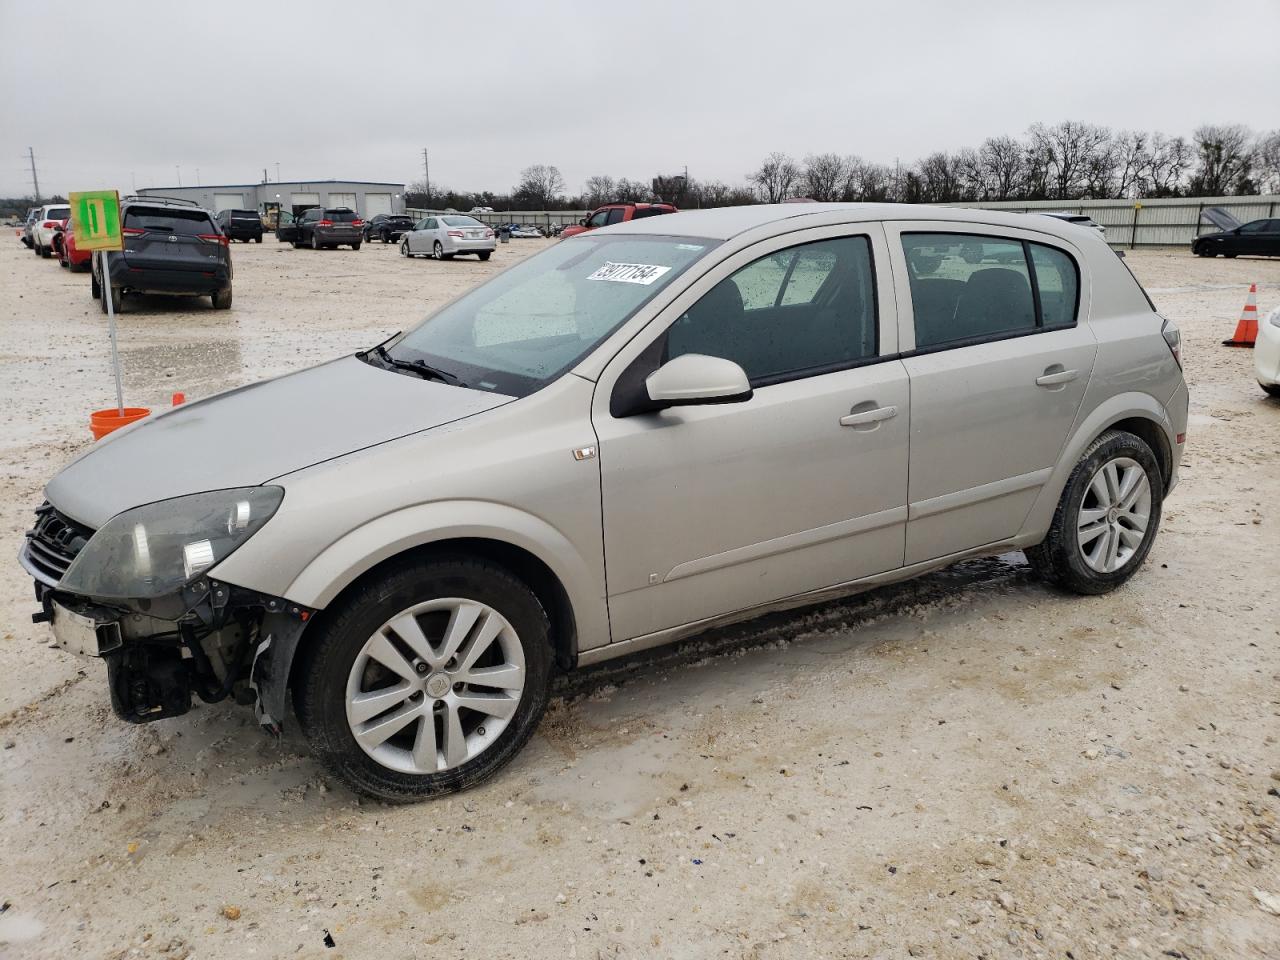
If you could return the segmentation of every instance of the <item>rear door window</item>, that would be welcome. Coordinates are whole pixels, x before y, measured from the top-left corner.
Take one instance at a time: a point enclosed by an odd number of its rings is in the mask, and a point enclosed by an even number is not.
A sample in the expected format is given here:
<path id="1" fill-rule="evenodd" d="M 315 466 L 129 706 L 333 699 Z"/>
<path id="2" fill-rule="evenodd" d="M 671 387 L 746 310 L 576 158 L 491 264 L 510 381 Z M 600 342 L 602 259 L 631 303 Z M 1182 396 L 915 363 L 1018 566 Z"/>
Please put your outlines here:
<path id="1" fill-rule="evenodd" d="M 181 236 L 195 236 L 211 233 L 213 225 L 206 213 L 198 210 L 180 209 L 163 209 L 139 207 L 131 207 L 126 210 L 123 227 Z"/>
<path id="2" fill-rule="evenodd" d="M 610 210 L 601 210 L 592 215 L 586 225 L 591 228 L 597 228 L 605 225 L 611 212 Z"/>
<path id="3" fill-rule="evenodd" d="M 645 208 L 638 208 L 634 211 L 632 219 L 640 219 L 665 214 L 671 212 L 666 209 L 651 207 Z"/>
<path id="4" fill-rule="evenodd" d="M 610 225 L 622 222 L 625 218 L 626 212 L 625 208 L 615 208 L 608 211 L 608 215 L 606 221 L 606 225 Z"/>
<path id="5" fill-rule="evenodd" d="M 1074 260 L 1062 250 L 1031 242 L 1029 246 L 1034 273 L 1035 285 L 1040 304 L 1042 325 L 1046 328 L 1072 327 L 1076 321 L 1079 281 Z"/>

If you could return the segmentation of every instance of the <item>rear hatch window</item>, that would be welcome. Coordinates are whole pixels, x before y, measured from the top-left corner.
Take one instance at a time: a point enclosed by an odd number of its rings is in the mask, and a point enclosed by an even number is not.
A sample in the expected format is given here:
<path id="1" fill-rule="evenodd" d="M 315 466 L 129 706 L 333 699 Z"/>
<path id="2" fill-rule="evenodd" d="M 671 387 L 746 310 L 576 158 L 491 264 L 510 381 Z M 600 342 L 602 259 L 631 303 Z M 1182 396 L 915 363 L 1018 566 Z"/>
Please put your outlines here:
<path id="1" fill-rule="evenodd" d="M 353 223 L 357 218 L 355 212 L 349 209 L 334 209 L 330 210 L 326 210 L 322 219 L 327 219 L 336 224 L 341 223 Z"/>
<path id="2" fill-rule="evenodd" d="M 167 209 L 131 207 L 125 212 L 124 227 L 152 232 L 161 232 L 171 235 L 193 237 L 213 232 L 213 226 L 207 214 L 200 210 Z"/>
<path id="3" fill-rule="evenodd" d="M 70 215 L 70 208 L 69 207 L 58 207 L 50 208 L 46 219 L 51 220 L 61 220 L 68 219 Z"/>
<path id="4" fill-rule="evenodd" d="M 446 216 L 442 218 L 445 223 L 450 226 L 463 227 L 480 227 L 484 225 L 481 222 L 469 216 Z"/>
<path id="5" fill-rule="evenodd" d="M 230 219 L 238 221 L 249 221 L 255 223 L 260 222 L 260 217 L 255 211 L 234 210 L 230 212 Z"/>

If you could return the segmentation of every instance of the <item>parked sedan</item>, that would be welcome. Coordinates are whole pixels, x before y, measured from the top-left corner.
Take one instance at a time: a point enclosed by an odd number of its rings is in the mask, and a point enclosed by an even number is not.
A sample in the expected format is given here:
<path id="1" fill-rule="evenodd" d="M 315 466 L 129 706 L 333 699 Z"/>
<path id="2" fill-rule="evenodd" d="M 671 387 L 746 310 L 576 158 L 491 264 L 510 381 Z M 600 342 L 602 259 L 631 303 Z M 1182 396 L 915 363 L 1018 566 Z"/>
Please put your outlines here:
<path id="1" fill-rule="evenodd" d="M 425 217 L 401 238 L 400 253 L 404 257 L 430 256 L 438 260 L 450 259 L 456 255 L 475 254 L 482 260 L 488 260 L 496 247 L 495 231 L 469 215 L 451 214 Z"/>
<path id="2" fill-rule="evenodd" d="M 1259 323 L 1254 352 L 1255 374 L 1262 389 L 1272 397 L 1280 398 L 1280 308 L 1276 308 Z"/>
<path id="3" fill-rule="evenodd" d="M 1176 325 L 1160 316 L 1123 263 L 1093 231 L 1021 214 L 910 205 L 816 204 L 710 209 L 617 225 L 547 246 L 377 347 L 155 415 L 83 453 L 49 481 L 20 556 L 58 645 L 104 661 L 112 708 L 126 721 L 142 723 L 187 713 L 193 701 L 249 692 L 261 725 L 278 734 L 291 708 L 321 765 L 356 790 L 395 803 L 463 790 L 497 773 L 533 736 L 558 673 L 669 643 L 721 625 L 918 576 L 961 559 L 1022 550 L 1039 576 L 1066 592 L 1097 596 L 1141 573 L 1178 475 L 1189 418 Z M 973 265 L 959 255 L 971 243 L 984 248 Z M 1088 620 L 1096 603 L 1069 614 Z"/>
<path id="4" fill-rule="evenodd" d="M 365 223 L 363 232 L 365 241 L 377 239 L 384 243 L 396 242 L 415 225 L 412 217 L 402 214 L 377 214 Z"/>
<path id="5" fill-rule="evenodd" d="M 1218 232 L 1199 237 L 1193 242 L 1192 250 L 1195 255 L 1203 257 L 1223 256 L 1230 259 L 1239 256 L 1280 256 L 1280 219 L 1259 219 Z"/>

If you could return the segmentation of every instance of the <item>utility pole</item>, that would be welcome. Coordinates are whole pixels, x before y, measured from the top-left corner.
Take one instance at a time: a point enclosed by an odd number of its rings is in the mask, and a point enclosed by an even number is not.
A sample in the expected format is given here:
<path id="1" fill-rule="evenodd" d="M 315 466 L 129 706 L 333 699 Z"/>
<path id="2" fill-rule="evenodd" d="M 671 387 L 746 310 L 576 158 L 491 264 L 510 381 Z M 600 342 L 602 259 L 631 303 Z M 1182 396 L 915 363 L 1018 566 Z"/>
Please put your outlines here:
<path id="1" fill-rule="evenodd" d="M 424 147 L 423 152 L 425 180 L 425 184 L 426 202 L 429 209 L 431 205 L 429 166 L 429 161 L 428 150 Z"/>
<path id="2" fill-rule="evenodd" d="M 276 182 L 279 183 L 280 181 L 280 162 L 275 162 L 277 177 Z"/>
<path id="3" fill-rule="evenodd" d="M 177 182 L 178 187 L 181 187 L 180 165 L 175 165 L 175 169 L 177 177 L 178 183 Z"/>
<path id="4" fill-rule="evenodd" d="M 29 146 L 29 156 L 33 186 L 35 196 L 36 204 L 39 205 L 41 199 L 36 168 L 34 158 L 33 148 Z"/>

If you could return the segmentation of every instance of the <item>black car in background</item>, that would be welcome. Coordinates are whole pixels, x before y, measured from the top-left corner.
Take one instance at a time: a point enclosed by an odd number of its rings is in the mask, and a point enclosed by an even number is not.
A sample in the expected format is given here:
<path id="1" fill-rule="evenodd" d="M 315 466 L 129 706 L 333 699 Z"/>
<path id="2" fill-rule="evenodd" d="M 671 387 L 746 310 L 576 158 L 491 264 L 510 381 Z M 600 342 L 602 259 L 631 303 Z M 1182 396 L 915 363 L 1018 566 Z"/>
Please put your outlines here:
<path id="1" fill-rule="evenodd" d="M 263 238 L 263 228 L 260 215 L 256 211 L 248 210 L 224 210 L 217 214 L 217 222 L 224 235 L 230 240 L 241 240 L 245 242 L 251 241 L 261 243 Z"/>
<path id="2" fill-rule="evenodd" d="M 106 297 L 111 296 L 113 311 L 121 312 L 124 293 L 135 293 L 210 296 L 215 309 L 228 309 L 232 302 L 232 265 L 228 239 L 220 231 L 211 212 L 188 201 L 156 197 L 126 197 L 120 203 L 121 221 L 124 237 L 124 251 L 109 253 L 107 275 L 104 280 L 100 255 L 93 260 L 92 295 L 101 300 L 102 310 L 106 312 Z"/>
<path id="3" fill-rule="evenodd" d="M 363 237 L 363 223 L 354 211 L 347 207 L 329 208 L 314 207 L 306 210 L 298 217 L 291 219 L 284 214 L 275 232 L 279 242 L 291 241 L 295 248 L 309 246 L 314 249 L 335 248 L 340 245 L 350 245 L 353 250 L 359 250 Z"/>
<path id="4" fill-rule="evenodd" d="M 1234 223 L 1234 219 L 1225 211 L 1211 207 L 1202 214 L 1223 229 L 1219 232 L 1203 235 L 1193 240 L 1192 251 L 1197 256 L 1206 257 L 1223 256 L 1229 258 L 1240 256 L 1280 256 L 1280 219 L 1273 218 L 1256 220 L 1242 224 Z"/>
<path id="5" fill-rule="evenodd" d="M 399 240 L 403 234 L 411 230 L 415 222 L 412 217 L 401 214 L 378 214 L 364 223 L 364 239 L 370 241 L 377 239 L 384 243 L 391 243 Z"/>

